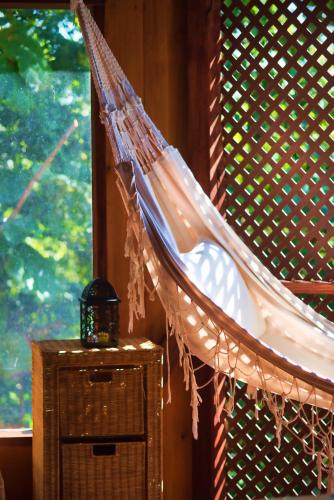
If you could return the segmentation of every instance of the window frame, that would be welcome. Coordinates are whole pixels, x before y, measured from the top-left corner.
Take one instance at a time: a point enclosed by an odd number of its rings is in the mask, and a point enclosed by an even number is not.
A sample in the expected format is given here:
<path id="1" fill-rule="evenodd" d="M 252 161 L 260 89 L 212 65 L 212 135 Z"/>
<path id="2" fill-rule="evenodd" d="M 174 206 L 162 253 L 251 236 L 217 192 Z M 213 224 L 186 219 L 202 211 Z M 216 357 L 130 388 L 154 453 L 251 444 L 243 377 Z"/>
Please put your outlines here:
<path id="1" fill-rule="evenodd" d="M 98 98 L 91 76 L 91 142 L 92 160 L 91 164 L 92 172 L 92 216 L 93 236 L 92 240 L 93 248 L 93 276 L 107 277 L 107 248 L 105 235 L 106 235 L 107 218 L 106 195 L 106 177 L 107 173 L 106 164 L 106 143 L 104 129 L 99 117 L 99 105 Z M 32 9 L 70 9 L 69 1 L 64 2 L 36 0 L 4 1 L 0 0 L 0 9 L 4 8 L 13 9 L 19 8 Z M 12 441 L 13 445 L 19 445 L 29 438 L 30 442 L 32 438 L 32 431 L 16 429 L 0 429 L 0 451 L 4 441 L 8 445 L 8 440 Z M 104 31 L 104 10 L 105 0 L 85 0 L 86 5 L 90 7 L 93 16 L 102 32 Z"/>

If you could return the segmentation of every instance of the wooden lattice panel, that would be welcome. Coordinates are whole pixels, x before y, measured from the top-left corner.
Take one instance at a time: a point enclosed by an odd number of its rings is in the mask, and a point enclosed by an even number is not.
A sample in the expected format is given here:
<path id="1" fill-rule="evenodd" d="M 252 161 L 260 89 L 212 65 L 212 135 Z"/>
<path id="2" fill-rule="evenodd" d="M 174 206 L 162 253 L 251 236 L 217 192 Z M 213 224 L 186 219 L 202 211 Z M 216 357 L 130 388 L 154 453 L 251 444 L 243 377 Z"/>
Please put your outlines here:
<path id="1" fill-rule="evenodd" d="M 280 0 L 222 0 L 222 101 L 224 153 L 224 177 L 221 192 L 226 192 L 222 210 L 229 221 L 252 250 L 279 279 L 330 280 L 334 279 L 334 196 L 333 139 L 333 47 L 332 38 L 334 11 L 334 1 Z M 324 296 L 316 307 L 329 318 L 334 319 L 334 300 Z"/>
<path id="2" fill-rule="evenodd" d="M 322 314 L 328 318 L 332 321 L 334 321 L 334 299 L 333 295 L 301 295 L 300 298 L 318 312 Z"/>
<path id="3" fill-rule="evenodd" d="M 246 387 L 239 383 L 236 390 L 235 405 L 235 410 L 225 423 L 227 460 L 225 467 L 225 482 L 223 492 L 220 498 L 245 500 L 262 498 L 269 499 L 285 496 L 315 495 L 326 492 L 326 481 L 322 482 L 321 491 L 317 486 L 317 476 L 316 461 L 304 453 L 300 442 L 286 431 L 282 431 L 280 448 L 278 447 L 273 418 L 266 408 L 258 409 L 258 421 L 255 417 L 255 404 L 254 400 L 249 399 L 246 393 Z M 298 433 L 299 429 L 297 420 L 294 431 Z M 286 412 L 293 411 L 289 405 Z"/>
<path id="4" fill-rule="evenodd" d="M 222 39 L 221 44 L 222 68 L 221 94 L 223 143 L 224 149 L 222 166 L 211 172 L 211 196 L 216 205 L 246 243 L 276 277 L 283 280 L 321 280 L 330 281 L 334 279 L 334 230 L 333 105 L 333 39 L 334 2 L 323 0 L 221 0 Z M 242 384 L 236 390 L 236 403 L 234 413 L 224 421 L 224 469 L 217 498 L 254 499 L 318 494 L 316 464 L 303 452 L 300 442 L 283 430 L 281 448 L 277 447 L 275 421 L 266 408 L 259 410 L 259 420 L 254 419 L 255 402 L 248 397 Z M 334 320 L 334 295 L 306 295 L 301 297 L 319 312 Z M 321 493 L 326 492 L 326 485 L 322 483 Z M 295 430 L 298 434 L 298 418 Z"/>

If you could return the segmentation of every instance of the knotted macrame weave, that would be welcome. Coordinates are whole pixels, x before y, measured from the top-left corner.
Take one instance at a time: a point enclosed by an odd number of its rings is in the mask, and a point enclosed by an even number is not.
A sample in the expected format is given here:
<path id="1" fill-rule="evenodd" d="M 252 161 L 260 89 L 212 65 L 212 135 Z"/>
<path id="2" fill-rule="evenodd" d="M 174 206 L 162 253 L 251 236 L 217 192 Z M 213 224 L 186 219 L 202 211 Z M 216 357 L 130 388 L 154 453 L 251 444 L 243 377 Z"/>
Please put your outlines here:
<path id="1" fill-rule="evenodd" d="M 147 114 L 82 0 L 76 0 L 72 3 L 78 15 L 91 62 L 92 73 L 101 106 L 101 115 L 112 148 L 119 186 L 128 214 L 126 254 L 130 259 L 129 299 L 130 303 L 130 329 L 133 316 L 144 317 L 144 289 L 157 292 L 166 312 L 168 336 L 175 336 L 179 350 L 179 360 L 183 367 L 186 386 L 191 392 L 191 402 L 193 413 L 193 434 L 197 437 L 198 406 L 201 400 L 194 367 L 192 361 L 193 354 L 214 369 L 213 383 L 217 384 L 217 374 L 224 373 L 232 379 L 238 379 L 248 384 L 248 393 L 257 398 L 259 388 L 262 397 L 275 418 L 278 442 L 282 426 L 294 433 L 293 426 L 297 418 L 305 428 L 304 434 L 296 436 L 302 443 L 305 451 L 316 458 L 319 472 L 325 471 L 329 478 L 329 491 L 333 490 L 334 473 L 332 449 L 334 377 L 334 326 L 297 298 L 274 277 L 251 252 L 216 210 L 199 185 L 177 150 L 169 146 Z M 296 410 L 293 418 L 285 414 L 285 403 L 288 399 L 292 402 Z M 153 284 L 144 284 L 144 264 L 148 268 Z M 226 405 L 226 412 L 233 409 L 233 383 L 232 395 Z"/>

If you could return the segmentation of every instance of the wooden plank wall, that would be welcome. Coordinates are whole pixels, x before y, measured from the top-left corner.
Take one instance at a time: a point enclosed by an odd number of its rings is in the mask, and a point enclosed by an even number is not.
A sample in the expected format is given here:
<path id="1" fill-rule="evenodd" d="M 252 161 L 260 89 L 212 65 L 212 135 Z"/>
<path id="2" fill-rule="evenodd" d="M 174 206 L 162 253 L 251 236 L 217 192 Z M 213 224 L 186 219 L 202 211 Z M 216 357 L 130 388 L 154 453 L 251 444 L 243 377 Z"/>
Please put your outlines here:
<path id="1" fill-rule="evenodd" d="M 22 437 L 20 438 L 4 438 L 0 439 L 0 468 L 5 484 L 6 500 L 32 500 L 32 441 L 31 437 Z"/>
<path id="2" fill-rule="evenodd" d="M 169 142 L 180 149 L 181 153 L 187 158 L 187 68 L 186 45 L 186 3 L 179 0 L 106 0 L 104 26 L 105 35 L 107 40 L 137 93 L 143 100 L 145 108 Z M 173 364 L 171 376 L 172 396 L 172 404 L 164 406 L 164 499 L 169 500 L 180 500 L 192 498 L 192 444 L 189 394 L 185 392 L 182 373 L 177 362 Z M 128 308 L 127 301 L 128 261 L 123 257 L 126 226 L 126 214 L 116 186 L 110 150 L 107 145 L 107 256 L 107 274 L 122 299 L 121 311 L 122 333 L 127 335 Z M 145 336 L 159 343 L 163 343 L 165 332 L 165 317 L 157 298 L 154 302 L 146 301 L 146 319 L 135 323 L 134 336 Z"/>

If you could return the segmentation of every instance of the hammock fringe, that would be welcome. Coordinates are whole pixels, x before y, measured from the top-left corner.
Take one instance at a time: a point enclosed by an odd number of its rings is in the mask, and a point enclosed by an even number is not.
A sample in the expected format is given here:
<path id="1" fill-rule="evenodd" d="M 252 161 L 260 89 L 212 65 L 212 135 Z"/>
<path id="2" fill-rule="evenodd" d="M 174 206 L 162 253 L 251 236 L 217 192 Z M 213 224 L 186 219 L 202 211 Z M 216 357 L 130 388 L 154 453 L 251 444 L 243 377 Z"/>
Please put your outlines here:
<path id="1" fill-rule="evenodd" d="M 199 394 L 199 390 L 196 379 L 192 362 L 192 357 L 188 347 L 185 334 L 182 327 L 182 320 L 179 315 L 174 309 L 173 305 L 169 304 L 166 308 L 166 333 L 167 337 L 170 335 L 175 337 L 177 343 L 179 354 L 179 364 L 183 369 L 186 392 L 190 390 L 191 396 L 192 418 L 192 431 L 194 439 L 198 439 L 198 410 L 199 404 L 203 401 Z M 168 379 L 167 383 L 168 385 L 169 401 L 171 399 L 170 382 L 170 365 L 168 367 Z M 169 365 L 169 355 L 167 361 Z"/>
<path id="2" fill-rule="evenodd" d="M 145 298 L 144 257 L 143 232 L 142 228 L 137 231 L 138 227 L 138 217 L 134 209 L 131 200 L 129 206 L 129 211 L 127 223 L 125 247 L 124 253 L 126 258 L 129 258 L 130 263 L 129 268 L 128 296 L 129 306 L 129 321 L 128 330 L 132 334 L 134 319 L 145 318 Z M 139 233 L 137 237 L 135 233 Z"/>
<path id="3" fill-rule="evenodd" d="M 313 408 L 310 421 L 305 420 L 304 403 L 294 403 L 300 406 L 297 413 L 300 419 L 304 418 L 304 423 L 308 430 L 308 434 L 311 438 L 311 446 L 307 446 L 303 437 L 296 433 L 291 425 L 297 420 L 297 415 L 291 420 L 285 418 L 286 400 L 262 388 L 262 396 L 260 401 L 265 404 L 275 420 L 277 445 L 280 449 L 281 444 L 283 428 L 290 432 L 303 446 L 304 452 L 312 456 L 316 463 L 318 486 L 321 490 L 323 473 L 326 473 L 328 485 L 327 489 L 328 493 L 334 493 L 334 464 L 333 449 L 331 445 L 331 430 L 323 430 L 319 423 L 319 417 L 316 413 L 317 409 Z M 169 338 L 174 336 L 178 347 L 179 355 L 179 365 L 183 368 L 185 389 L 191 393 L 190 403 L 192 410 L 192 431 L 194 439 L 198 439 L 199 405 L 203 402 L 200 393 L 200 389 L 197 383 L 195 370 L 192 361 L 192 355 L 187 342 L 187 329 L 179 312 L 175 310 L 175 304 L 163 302 L 166 313 L 167 359 L 167 403 L 171 403 L 171 397 Z M 126 254 L 132 263 L 128 287 L 129 291 L 129 302 L 133 317 L 138 317 L 146 311 L 142 307 L 144 303 L 145 284 L 143 279 L 144 273 L 144 261 L 143 257 L 146 253 L 143 238 L 143 232 L 136 229 L 136 215 L 129 210 L 129 215 L 127 229 Z M 223 375 L 218 364 L 211 381 L 214 385 L 214 402 L 216 409 L 215 424 L 221 421 L 221 414 L 225 412 L 225 417 L 231 415 L 235 409 L 236 381 L 234 374 L 234 368 L 231 364 L 229 373 Z M 255 400 L 255 418 L 259 419 L 259 389 L 249 384 L 246 390 L 248 397 Z M 222 385 L 227 376 L 229 387 L 229 395 L 223 394 Z M 316 436 L 321 449 L 316 450 L 315 441 Z M 261 379 L 265 382 L 265 375 L 261 372 Z M 223 376 L 222 381 L 218 379 Z"/>
<path id="4" fill-rule="evenodd" d="M 129 332 L 133 331 L 134 318 L 145 317 L 145 262 L 153 267 L 152 282 L 166 310 L 166 335 L 175 337 L 179 352 L 179 362 L 183 369 L 185 386 L 191 393 L 193 436 L 198 437 L 198 407 L 202 400 L 192 360 L 193 353 L 214 369 L 215 404 L 218 422 L 224 410 L 228 416 L 235 409 L 236 379 L 249 383 L 247 393 L 255 399 L 255 415 L 258 419 L 258 393 L 275 419 L 277 441 L 280 446 L 282 430 L 288 430 L 301 443 L 303 450 L 317 461 L 319 490 L 322 485 L 322 474 L 327 474 L 329 492 L 333 493 L 334 485 L 333 438 L 334 374 L 331 368 L 334 357 L 334 351 L 328 333 L 334 337 L 334 326 L 300 301 L 270 274 L 216 211 L 176 150 L 170 147 L 147 115 L 89 12 L 82 0 L 71 0 L 71 9 L 77 10 L 91 61 L 93 75 L 100 101 L 103 122 L 106 127 L 117 169 L 122 162 L 137 164 L 140 174 L 133 169 L 128 171 L 128 181 L 121 191 L 128 213 L 125 247 L 125 254 L 130 260 L 128 289 L 129 311 Z M 238 283 L 252 292 L 249 323 L 245 325 L 227 312 L 223 305 L 218 305 L 201 284 L 196 284 L 190 275 L 190 264 L 181 259 L 192 251 L 199 240 L 217 242 L 218 248 L 230 256 L 242 279 Z M 312 333 L 316 335 L 322 347 L 314 354 L 306 341 Z M 280 344 L 277 348 L 266 343 L 263 339 L 266 333 L 279 337 Z M 227 376 L 229 381 L 229 396 L 223 393 L 221 377 Z M 302 354 L 316 357 L 314 363 L 304 368 Z M 167 345 L 168 376 L 168 401 L 171 401 L 169 349 Z M 285 312 L 292 322 L 285 333 L 282 323 L 282 316 Z M 302 327 L 305 342 L 300 342 L 295 333 L 297 324 Z M 305 432 L 298 434 L 293 429 L 297 419 L 305 428 Z M 295 345 L 296 360 L 290 351 L 290 338 Z M 291 402 L 291 414 L 285 411 L 285 401 Z M 243 308 L 248 299 L 237 299 Z M 272 326 L 272 330 L 261 329 L 263 324 Z M 326 418 L 330 423 L 325 425 L 320 418 Z M 216 275 L 217 265 L 210 271 Z M 197 256 L 208 258 L 203 252 Z M 215 251 L 215 246 L 211 245 L 210 251 Z M 315 405 L 310 412 L 308 405 Z M 140 182 L 136 185 L 136 174 Z"/>

